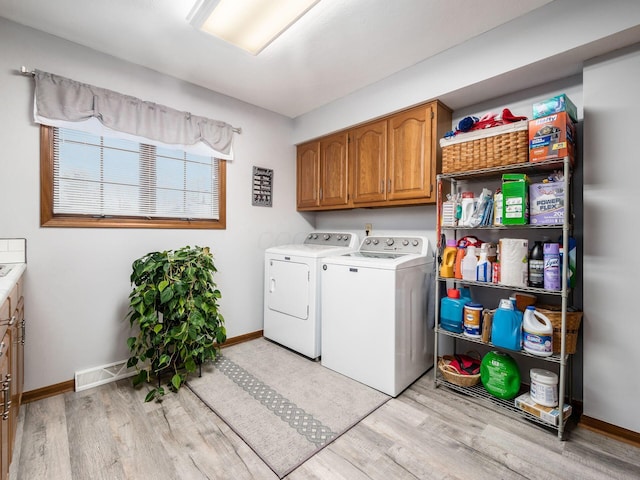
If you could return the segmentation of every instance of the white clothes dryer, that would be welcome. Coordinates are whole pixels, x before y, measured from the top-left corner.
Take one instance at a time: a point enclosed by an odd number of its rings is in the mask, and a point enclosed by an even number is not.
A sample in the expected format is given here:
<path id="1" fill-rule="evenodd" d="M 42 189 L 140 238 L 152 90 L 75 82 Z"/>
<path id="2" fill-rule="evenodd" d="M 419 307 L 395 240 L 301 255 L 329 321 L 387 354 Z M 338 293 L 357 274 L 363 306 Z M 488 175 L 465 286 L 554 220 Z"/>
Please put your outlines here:
<path id="1" fill-rule="evenodd" d="M 359 241 L 358 234 L 351 232 L 325 232 L 315 231 L 308 234 L 303 243 L 271 247 L 265 251 L 264 336 L 269 339 L 314 360 L 321 356 L 320 285 L 319 279 L 320 271 L 320 261 L 323 257 L 351 252 L 358 249 Z"/>
<path id="2" fill-rule="evenodd" d="M 421 236 L 391 235 L 366 237 L 357 252 L 324 258 L 322 262 L 321 284 L 322 296 L 322 365 L 391 396 L 395 397 L 433 366 L 434 332 L 427 319 L 428 296 L 432 294 L 434 256 L 428 238 Z"/>

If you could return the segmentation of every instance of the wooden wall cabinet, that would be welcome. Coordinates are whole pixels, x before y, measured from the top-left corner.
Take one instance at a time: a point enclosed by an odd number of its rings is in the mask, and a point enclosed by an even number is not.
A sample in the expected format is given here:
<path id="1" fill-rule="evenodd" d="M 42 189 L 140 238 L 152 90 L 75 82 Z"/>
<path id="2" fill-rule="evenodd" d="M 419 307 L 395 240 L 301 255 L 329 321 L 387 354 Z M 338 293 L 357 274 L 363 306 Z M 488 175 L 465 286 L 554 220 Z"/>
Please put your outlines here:
<path id="1" fill-rule="evenodd" d="M 433 101 L 299 146 L 297 156 L 298 210 L 323 210 L 341 208 L 380 207 L 436 203 L 435 187 L 436 175 L 441 171 L 441 158 L 439 140 L 451 127 L 451 111 L 439 101 Z"/>
<path id="2" fill-rule="evenodd" d="M 348 132 L 341 132 L 298 146 L 297 153 L 297 210 L 313 210 L 322 209 L 345 208 L 349 205 L 348 184 Z"/>

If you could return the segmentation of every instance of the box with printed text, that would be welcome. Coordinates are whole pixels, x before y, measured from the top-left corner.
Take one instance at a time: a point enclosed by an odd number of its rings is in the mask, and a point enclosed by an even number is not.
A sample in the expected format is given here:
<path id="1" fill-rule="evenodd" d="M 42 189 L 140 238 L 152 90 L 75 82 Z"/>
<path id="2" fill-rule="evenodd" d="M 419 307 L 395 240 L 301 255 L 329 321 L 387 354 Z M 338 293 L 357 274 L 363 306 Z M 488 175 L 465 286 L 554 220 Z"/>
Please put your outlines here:
<path id="1" fill-rule="evenodd" d="M 558 182 L 538 183 L 534 183 L 529 186 L 529 223 L 539 225 L 549 225 L 562 224 L 564 220 L 566 192 L 564 182 L 560 181 Z"/>
<path id="2" fill-rule="evenodd" d="M 560 112 L 542 118 L 534 119 L 529 121 L 529 162 L 536 162 L 555 159 L 561 159 L 569 156 L 572 166 L 575 161 L 576 139 L 576 132 L 575 125 L 566 112 Z"/>
<path id="3" fill-rule="evenodd" d="M 529 223 L 529 177 L 525 174 L 502 174 L 502 223 L 505 225 L 520 225 Z"/>
<path id="4" fill-rule="evenodd" d="M 556 407 L 549 407 L 537 404 L 531 398 L 530 393 L 527 392 L 519 396 L 515 400 L 515 406 L 524 411 L 539 418 L 543 421 L 555 426 L 559 426 L 560 418 L 560 410 Z M 570 417 L 572 410 L 572 406 L 569 404 L 565 404 L 563 408 L 563 418 L 565 422 Z"/>
<path id="5" fill-rule="evenodd" d="M 577 113 L 577 109 L 574 103 L 565 94 L 561 94 L 546 100 L 534 103 L 533 106 L 533 118 L 535 119 L 547 116 L 552 114 L 566 111 L 573 122 L 578 122 Z"/>

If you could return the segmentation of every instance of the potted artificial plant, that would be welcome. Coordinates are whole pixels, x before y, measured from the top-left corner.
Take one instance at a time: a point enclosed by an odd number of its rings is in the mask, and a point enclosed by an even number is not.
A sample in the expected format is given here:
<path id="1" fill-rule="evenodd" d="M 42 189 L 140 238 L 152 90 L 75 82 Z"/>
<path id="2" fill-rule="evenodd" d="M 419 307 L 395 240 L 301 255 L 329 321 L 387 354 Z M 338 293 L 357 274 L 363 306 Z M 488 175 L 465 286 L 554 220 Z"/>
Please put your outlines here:
<path id="1" fill-rule="evenodd" d="M 136 367 L 138 372 L 133 378 L 133 386 L 154 382 L 157 386 L 147 394 L 145 401 L 160 400 L 165 393 L 161 380 L 164 376 L 169 379 L 166 385 L 173 391 L 177 391 L 190 375 L 205 361 L 216 357 L 219 347 L 226 339 L 224 319 L 219 310 L 218 304 L 221 294 L 213 280 L 213 276 L 216 271 L 212 255 L 207 247 L 185 247 L 175 250 L 149 253 L 133 262 L 130 280 L 134 288 L 128 297 L 130 301 L 128 315 L 131 328 L 137 327 L 138 335 L 128 338 L 127 342 L 131 355 L 127 363 L 128 367 Z"/>

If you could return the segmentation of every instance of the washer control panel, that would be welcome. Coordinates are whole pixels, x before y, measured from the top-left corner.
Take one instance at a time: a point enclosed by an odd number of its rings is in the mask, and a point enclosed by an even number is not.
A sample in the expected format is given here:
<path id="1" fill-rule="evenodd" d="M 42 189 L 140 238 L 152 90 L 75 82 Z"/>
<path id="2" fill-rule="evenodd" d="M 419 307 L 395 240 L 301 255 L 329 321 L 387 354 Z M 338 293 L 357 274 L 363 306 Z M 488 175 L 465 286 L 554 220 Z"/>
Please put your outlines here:
<path id="1" fill-rule="evenodd" d="M 400 254 L 423 254 L 427 244 L 426 240 L 421 237 L 404 237 L 382 236 L 371 236 L 365 238 L 362 242 L 359 249 L 360 252 L 382 252 Z"/>

